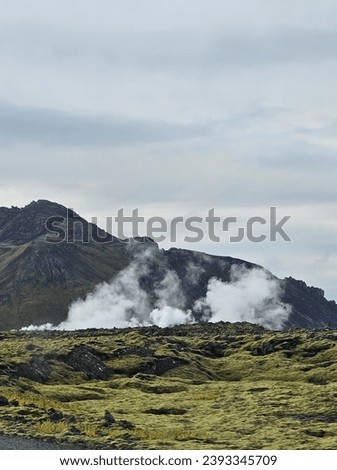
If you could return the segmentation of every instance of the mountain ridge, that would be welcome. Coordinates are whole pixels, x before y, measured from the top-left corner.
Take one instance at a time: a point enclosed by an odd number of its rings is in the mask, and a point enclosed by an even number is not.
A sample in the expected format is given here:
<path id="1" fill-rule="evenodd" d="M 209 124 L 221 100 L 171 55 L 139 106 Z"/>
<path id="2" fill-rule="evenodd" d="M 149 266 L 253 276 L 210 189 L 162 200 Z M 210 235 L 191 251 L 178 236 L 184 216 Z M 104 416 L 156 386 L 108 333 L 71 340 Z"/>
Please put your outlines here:
<path id="1" fill-rule="evenodd" d="M 146 237 L 142 238 L 143 244 L 134 239 L 123 241 L 88 222 L 75 212 L 58 203 L 41 199 L 32 202 L 24 207 L 0 208 L 0 329 L 15 329 L 28 326 L 32 324 L 39 325 L 46 323 L 58 324 L 67 318 L 69 306 L 78 298 L 84 298 L 99 284 L 109 282 L 119 273 L 128 267 L 138 253 L 143 253 L 150 248 L 153 254 L 148 263 L 147 272 L 140 277 L 139 284 L 154 302 L 156 297 L 156 286 L 160 285 L 168 271 L 174 272 L 180 282 L 185 301 L 184 308 L 192 309 L 195 301 L 205 296 L 210 279 L 217 278 L 224 282 L 230 281 L 232 266 L 240 266 L 249 271 L 261 267 L 247 261 L 226 256 L 219 256 L 173 247 L 168 250 L 163 250 L 155 243 Z M 337 327 L 337 306 L 335 302 L 325 299 L 322 289 L 308 286 L 302 281 L 288 277 L 279 281 L 282 288 L 281 301 L 291 305 L 292 312 L 284 327 L 322 328 Z M 52 219 L 58 220 L 59 227 L 70 229 L 73 236 L 71 241 L 55 239 L 52 243 L 47 243 L 46 238 L 50 233 L 47 228 L 47 220 Z M 105 243 L 97 243 L 90 237 L 93 232 L 108 241 Z M 278 278 L 263 268 L 273 280 Z M 83 243 L 83 235 L 88 236 L 88 242 Z"/>

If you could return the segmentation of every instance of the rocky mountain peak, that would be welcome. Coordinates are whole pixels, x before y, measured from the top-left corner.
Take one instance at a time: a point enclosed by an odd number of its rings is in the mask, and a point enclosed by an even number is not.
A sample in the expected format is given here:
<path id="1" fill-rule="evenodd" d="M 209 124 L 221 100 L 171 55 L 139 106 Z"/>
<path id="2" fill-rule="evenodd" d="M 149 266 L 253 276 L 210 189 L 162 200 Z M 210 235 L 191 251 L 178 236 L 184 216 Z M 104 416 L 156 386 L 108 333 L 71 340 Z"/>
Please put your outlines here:
<path id="1" fill-rule="evenodd" d="M 14 207 L 10 208 L 2 207 L 0 209 L 0 243 L 5 243 L 11 245 L 19 245 L 24 244 L 46 234 L 46 220 L 54 215 L 66 215 L 66 208 L 58 204 L 42 200 L 34 201 L 22 208 Z"/>
<path id="2" fill-rule="evenodd" d="M 69 209 L 60 204 L 41 199 L 42 200 L 33 201 L 27 205 L 21 208 L 15 207 L 8 208 L 4 207 L 0 207 L 0 243 L 4 243 L 17 246 L 33 241 L 41 237 L 45 237 L 48 233 L 47 224 L 48 219 L 55 217 L 67 218 L 69 214 Z M 84 221 L 76 213 L 71 210 L 71 216 Z"/>

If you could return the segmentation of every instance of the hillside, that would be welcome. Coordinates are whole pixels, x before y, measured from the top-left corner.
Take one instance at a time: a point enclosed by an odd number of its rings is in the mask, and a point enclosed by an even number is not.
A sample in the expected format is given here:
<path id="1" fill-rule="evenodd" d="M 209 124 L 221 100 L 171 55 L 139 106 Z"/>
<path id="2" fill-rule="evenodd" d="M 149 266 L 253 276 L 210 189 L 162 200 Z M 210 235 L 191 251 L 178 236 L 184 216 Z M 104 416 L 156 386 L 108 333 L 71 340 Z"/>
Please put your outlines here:
<path id="1" fill-rule="evenodd" d="M 10 209 L 0 208 L 0 329 L 18 328 L 31 324 L 39 324 L 49 322 L 58 323 L 66 318 L 69 304 L 74 300 L 90 291 L 99 283 L 112 277 L 129 263 L 129 258 L 121 243 L 99 244 L 93 242 L 85 243 L 78 241 L 82 234 L 75 232 L 74 243 L 46 243 L 45 239 L 47 235 L 46 222 L 50 216 L 67 217 L 67 209 L 61 205 L 44 201 L 38 201 L 30 204 L 22 209 L 14 208 Z"/>
<path id="2" fill-rule="evenodd" d="M 194 310 L 195 301 L 206 296 L 210 279 L 215 278 L 225 282 L 229 282 L 233 266 L 243 268 L 249 271 L 259 267 L 247 261 L 224 256 L 214 256 L 193 251 L 174 248 L 163 250 L 149 239 L 143 239 L 143 244 L 135 240 L 123 241 L 109 235 L 94 225 L 88 223 L 72 210 L 68 211 L 66 207 L 49 201 L 41 200 L 31 203 L 23 208 L 0 208 L 0 329 L 4 330 L 48 323 L 57 325 L 67 318 L 70 304 L 78 298 L 83 298 L 102 282 L 109 282 L 146 252 L 150 252 L 142 266 L 143 270 L 136 281 L 140 288 L 146 293 L 150 306 L 155 307 L 161 294 L 159 291 L 165 283 L 167 274 L 172 274 L 179 288 L 167 293 L 165 300 L 169 306 L 192 311 L 195 319 L 199 321 L 203 314 Z M 293 308 L 283 327 L 323 328 L 337 326 L 337 307 L 335 302 L 326 300 L 321 289 L 307 286 L 303 281 L 289 277 L 279 282 L 281 287 L 280 300 Z M 67 221 L 69 229 L 72 235 L 71 242 L 56 240 L 46 242 L 46 237 L 51 235 L 46 226 L 47 220 L 51 217 L 59 217 Z M 98 243 L 92 239 L 91 233 L 96 233 L 105 238 L 107 243 Z M 270 279 L 277 278 L 265 270 Z"/>
<path id="3" fill-rule="evenodd" d="M 205 324 L 184 325 L 162 329 L 158 327 L 68 332 L 2 332 L 0 340 L 0 431 L 8 435 L 34 437 L 79 448 L 114 449 L 335 449 L 337 434 L 337 353 L 337 330 L 271 332 L 250 324 L 209 323 Z"/>

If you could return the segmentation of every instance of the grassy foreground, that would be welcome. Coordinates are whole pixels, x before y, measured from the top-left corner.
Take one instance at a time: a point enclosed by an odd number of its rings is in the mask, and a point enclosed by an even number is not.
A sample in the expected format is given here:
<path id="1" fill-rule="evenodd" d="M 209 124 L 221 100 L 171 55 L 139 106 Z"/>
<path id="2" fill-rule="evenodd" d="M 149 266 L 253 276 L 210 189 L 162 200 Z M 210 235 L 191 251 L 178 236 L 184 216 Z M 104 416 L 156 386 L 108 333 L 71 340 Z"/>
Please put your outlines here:
<path id="1" fill-rule="evenodd" d="M 178 326 L 164 329 L 155 327 L 120 330 L 90 330 L 71 332 L 1 332 L 0 340 L 0 432 L 10 435 L 29 436 L 66 442 L 76 447 L 110 449 L 335 449 L 337 440 L 337 330 L 271 332 L 255 325 L 219 323 Z"/>

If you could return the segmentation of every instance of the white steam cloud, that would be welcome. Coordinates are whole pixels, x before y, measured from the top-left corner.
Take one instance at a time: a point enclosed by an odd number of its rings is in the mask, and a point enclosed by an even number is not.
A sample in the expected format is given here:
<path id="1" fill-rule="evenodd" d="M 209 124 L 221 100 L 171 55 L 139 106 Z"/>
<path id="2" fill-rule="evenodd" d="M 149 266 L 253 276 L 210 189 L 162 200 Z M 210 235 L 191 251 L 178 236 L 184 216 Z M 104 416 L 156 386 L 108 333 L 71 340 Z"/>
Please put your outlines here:
<path id="1" fill-rule="evenodd" d="M 244 321 L 261 325 L 270 329 L 281 329 L 286 321 L 291 311 L 290 305 L 282 303 L 280 300 L 281 289 L 279 280 L 270 277 L 265 270 L 258 268 L 248 270 L 234 265 L 231 269 L 231 279 L 229 283 L 225 283 L 218 279 L 214 278 L 210 279 L 206 296 L 195 303 L 195 309 L 204 312 L 203 319 L 213 322 L 221 321 L 236 322 Z"/>
<path id="2" fill-rule="evenodd" d="M 140 279 L 148 273 L 148 261 L 152 255 L 150 250 L 137 256 L 133 262 L 116 276 L 111 282 L 101 284 L 83 300 L 79 299 L 70 306 L 68 318 L 57 326 L 49 324 L 38 326 L 31 325 L 28 330 L 43 330 L 47 329 L 70 330 L 93 328 L 120 328 L 155 325 L 163 327 L 196 322 L 191 311 L 185 309 L 186 300 L 181 285 L 181 281 L 175 272 L 171 270 L 166 270 L 163 280 L 153 287 L 156 299 L 154 306 L 145 290 L 140 285 Z M 195 302 L 193 310 L 198 313 L 203 321 L 216 322 L 220 321 L 239 322 L 245 321 L 261 325 L 270 329 L 282 329 L 291 311 L 291 307 L 280 301 L 281 288 L 279 280 L 271 277 L 269 273 L 261 268 L 248 269 L 232 265 L 229 282 L 224 282 L 216 278 L 210 278 L 206 295 Z M 189 265 L 189 272 L 194 274 L 193 280 L 198 277 L 197 273 L 198 269 L 203 273 L 203 267 Z"/>
<path id="3" fill-rule="evenodd" d="M 99 286 L 83 300 L 77 300 L 70 307 L 67 320 L 58 325 L 58 329 L 72 330 L 98 327 L 103 328 L 119 327 L 119 328 L 155 325 L 163 327 L 171 326 L 178 323 L 192 322 L 192 318 L 189 312 L 182 311 L 178 308 L 184 304 L 185 300 L 178 277 L 175 272 L 168 270 L 163 279 L 155 288 L 157 299 L 154 310 L 151 308 L 149 296 L 140 286 L 140 278 L 148 273 L 148 267 L 147 262 L 152 255 L 150 249 L 138 255 L 132 263 L 115 277 L 111 283 L 104 283 Z"/>
<path id="4" fill-rule="evenodd" d="M 163 279 L 155 289 L 155 293 L 158 299 L 156 303 L 158 307 L 163 308 L 168 306 L 176 308 L 183 307 L 186 301 L 185 296 L 181 287 L 181 282 L 178 276 L 175 272 L 171 270 L 167 270 L 165 275 Z"/>

